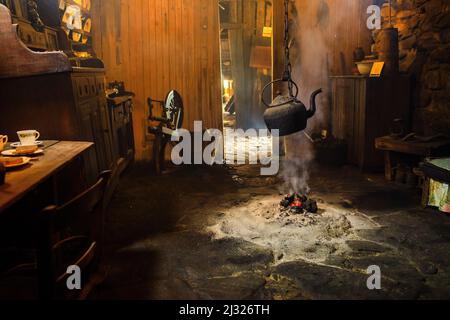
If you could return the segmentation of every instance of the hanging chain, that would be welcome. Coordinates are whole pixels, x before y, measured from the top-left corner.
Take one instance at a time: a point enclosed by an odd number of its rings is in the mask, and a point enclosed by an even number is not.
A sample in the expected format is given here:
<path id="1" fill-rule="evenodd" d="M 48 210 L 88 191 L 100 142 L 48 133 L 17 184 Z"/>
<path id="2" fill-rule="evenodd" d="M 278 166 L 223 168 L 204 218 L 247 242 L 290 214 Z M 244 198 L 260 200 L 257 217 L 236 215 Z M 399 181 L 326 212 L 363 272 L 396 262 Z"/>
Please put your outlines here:
<path id="1" fill-rule="evenodd" d="M 283 77 L 283 81 L 287 82 L 290 97 L 292 98 L 295 96 L 293 91 L 294 87 L 292 79 L 292 65 L 290 59 L 290 50 L 289 21 L 289 0 L 285 0 L 284 4 L 285 8 L 285 29 L 284 39 L 285 61 L 285 69 Z"/>
<path id="2" fill-rule="evenodd" d="M 262 91 L 261 97 L 262 103 L 266 106 L 270 108 L 284 106 L 294 102 L 298 101 L 299 88 L 297 84 L 293 81 L 292 76 L 292 65 L 290 59 L 290 55 L 289 18 L 289 0 L 284 0 L 285 14 L 284 13 L 285 27 L 284 39 L 285 61 L 285 68 L 284 72 L 283 77 L 279 79 L 273 80 L 264 87 Z M 278 104 L 270 104 L 265 101 L 264 96 L 267 90 L 275 84 L 284 82 L 287 82 L 288 89 L 289 95 L 289 99 Z"/>

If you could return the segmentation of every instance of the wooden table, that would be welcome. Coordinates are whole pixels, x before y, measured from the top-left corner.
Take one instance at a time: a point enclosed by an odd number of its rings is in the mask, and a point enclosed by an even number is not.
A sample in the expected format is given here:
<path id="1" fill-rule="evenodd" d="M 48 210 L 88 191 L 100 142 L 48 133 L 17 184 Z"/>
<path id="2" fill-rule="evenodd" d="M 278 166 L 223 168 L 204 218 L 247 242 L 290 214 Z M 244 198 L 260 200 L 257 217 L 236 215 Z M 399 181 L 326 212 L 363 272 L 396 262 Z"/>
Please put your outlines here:
<path id="1" fill-rule="evenodd" d="M 56 174 L 73 161 L 82 155 L 86 151 L 94 145 L 91 142 L 47 141 L 44 148 L 44 155 L 34 158 L 30 164 L 19 169 L 7 172 L 5 184 L 0 187 L 0 214 L 23 198 L 28 193 L 45 181 L 46 181 Z"/>
<path id="2" fill-rule="evenodd" d="M 394 138 L 390 136 L 376 138 L 376 148 L 379 150 L 385 151 L 385 175 L 387 180 L 391 181 L 394 179 L 393 174 L 394 163 L 398 155 L 406 155 L 415 156 L 420 158 L 444 156 L 449 154 L 450 150 L 450 140 L 444 137 L 430 141 L 410 140 L 405 141 L 403 140 Z"/>

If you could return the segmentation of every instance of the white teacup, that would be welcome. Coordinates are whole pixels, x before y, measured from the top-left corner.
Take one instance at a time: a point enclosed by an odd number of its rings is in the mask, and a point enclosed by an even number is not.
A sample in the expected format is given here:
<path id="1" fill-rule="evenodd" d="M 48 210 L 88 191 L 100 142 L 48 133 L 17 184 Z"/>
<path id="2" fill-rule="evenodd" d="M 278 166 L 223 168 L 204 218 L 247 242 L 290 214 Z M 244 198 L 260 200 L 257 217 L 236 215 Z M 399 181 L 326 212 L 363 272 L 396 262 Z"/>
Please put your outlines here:
<path id="1" fill-rule="evenodd" d="M 8 142 L 8 136 L 4 135 L 0 135 L 0 152 L 3 151 L 4 148 Z"/>
<path id="2" fill-rule="evenodd" d="M 17 132 L 19 138 L 22 146 L 30 146 L 35 145 L 40 136 L 40 134 L 38 131 L 34 130 L 23 130 L 25 131 L 21 131 Z"/>

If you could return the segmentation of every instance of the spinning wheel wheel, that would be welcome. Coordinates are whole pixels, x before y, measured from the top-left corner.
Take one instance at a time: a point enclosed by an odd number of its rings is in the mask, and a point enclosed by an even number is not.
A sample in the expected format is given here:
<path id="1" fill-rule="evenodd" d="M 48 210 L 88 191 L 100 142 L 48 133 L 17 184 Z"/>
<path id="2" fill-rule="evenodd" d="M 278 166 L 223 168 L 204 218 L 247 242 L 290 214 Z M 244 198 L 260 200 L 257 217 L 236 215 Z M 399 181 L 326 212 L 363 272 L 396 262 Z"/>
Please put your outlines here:
<path id="1" fill-rule="evenodd" d="M 159 122 L 158 126 L 149 128 L 149 132 L 155 135 L 155 141 L 153 145 L 153 158 L 155 171 L 158 175 L 161 174 L 164 169 L 165 151 L 167 145 L 176 131 L 182 127 L 184 115 L 184 107 L 181 95 L 177 91 L 173 90 L 167 94 L 165 101 L 154 100 L 150 98 L 148 100 L 149 110 L 149 120 Z M 158 103 L 162 109 L 162 116 L 160 117 L 153 116 L 153 103 Z"/>
<path id="2" fill-rule="evenodd" d="M 168 93 L 165 101 L 165 105 L 164 109 L 165 117 L 170 121 L 170 125 L 171 129 L 176 130 L 181 128 L 183 121 L 183 103 L 182 99 L 180 95 L 177 91 L 172 91 Z"/>

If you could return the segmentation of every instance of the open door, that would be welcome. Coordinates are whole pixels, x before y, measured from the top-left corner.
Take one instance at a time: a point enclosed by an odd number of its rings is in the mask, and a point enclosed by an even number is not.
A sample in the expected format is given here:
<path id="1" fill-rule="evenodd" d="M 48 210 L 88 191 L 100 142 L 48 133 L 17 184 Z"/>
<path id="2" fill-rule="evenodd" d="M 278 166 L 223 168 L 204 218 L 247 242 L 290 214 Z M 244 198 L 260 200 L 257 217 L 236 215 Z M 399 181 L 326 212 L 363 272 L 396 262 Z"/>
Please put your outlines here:
<path id="1" fill-rule="evenodd" d="M 261 95 L 264 85 L 272 80 L 272 0 L 247 1 L 243 0 L 232 0 L 230 1 L 219 1 L 220 10 L 221 44 L 224 113 L 226 125 L 241 129 L 260 129 L 265 127 L 263 119 L 264 107 L 261 101 Z"/>

